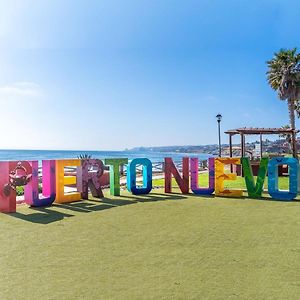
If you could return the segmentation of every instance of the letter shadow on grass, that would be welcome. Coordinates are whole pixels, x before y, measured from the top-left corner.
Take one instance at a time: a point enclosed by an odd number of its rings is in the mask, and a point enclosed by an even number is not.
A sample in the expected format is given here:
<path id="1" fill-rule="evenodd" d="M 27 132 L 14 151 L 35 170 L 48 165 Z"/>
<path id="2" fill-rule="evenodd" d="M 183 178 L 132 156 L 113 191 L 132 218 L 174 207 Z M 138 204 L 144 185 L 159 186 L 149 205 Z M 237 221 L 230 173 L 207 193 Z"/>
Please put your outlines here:
<path id="1" fill-rule="evenodd" d="M 75 202 L 58 204 L 52 204 L 52 206 L 46 207 L 34 207 L 28 208 L 35 213 L 28 214 L 24 214 L 17 211 L 16 213 L 9 213 L 6 215 L 26 221 L 39 224 L 48 224 L 59 221 L 69 217 L 76 217 L 76 215 L 83 213 L 97 212 L 108 209 L 115 208 L 121 206 L 134 204 L 140 202 L 152 202 L 170 200 L 182 200 L 187 198 L 182 195 L 166 194 L 166 196 L 161 194 L 152 193 L 145 195 L 126 195 L 117 196 L 110 198 L 95 199 L 83 200 Z M 123 198 L 131 199 L 129 200 L 121 199 Z M 63 211 L 71 211 L 71 213 Z"/>
<path id="2" fill-rule="evenodd" d="M 34 223 L 43 224 L 47 224 L 63 220 L 65 218 L 74 216 L 74 215 L 57 211 L 50 209 L 50 207 L 46 207 L 34 208 L 33 207 L 29 209 L 37 212 L 35 212 L 30 214 L 23 214 L 17 211 L 18 212 L 12 213 L 7 213 L 7 215 L 16 218 L 26 221 Z"/>
<path id="3" fill-rule="evenodd" d="M 125 196 L 121 195 L 118 197 L 123 197 L 131 199 L 136 202 L 155 202 L 159 201 L 176 200 L 183 200 L 187 198 L 185 195 L 177 193 L 168 194 L 150 193 L 151 194 L 141 195 L 127 195 Z M 114 201 L 113 198 L 112 201 Z"/>

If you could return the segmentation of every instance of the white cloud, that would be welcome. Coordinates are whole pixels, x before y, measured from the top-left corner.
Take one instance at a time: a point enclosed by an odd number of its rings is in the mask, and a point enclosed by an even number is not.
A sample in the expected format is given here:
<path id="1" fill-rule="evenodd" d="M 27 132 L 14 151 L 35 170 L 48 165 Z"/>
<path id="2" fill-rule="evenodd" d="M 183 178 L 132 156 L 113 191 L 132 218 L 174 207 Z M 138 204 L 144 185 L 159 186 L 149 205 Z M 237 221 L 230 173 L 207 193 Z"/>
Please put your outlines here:
<path id="1" fill-rule="evenodd" d="M 242 114 L 244 118 L 251 119 L 251 114 L 246 112 L 247 113 L 244 113 Z"/>
<path id="2" fill-rule="evenodd" d="M 9 97 L 11 99 L 18 99 L 23 100 L 21 99 L 25 97 L 28 98 L 36 98 L 42 96 L 42 90 L 40 86 L 36 83 L 32 82 L 27 82 L 23 81 L 25 82 L 17 82 L 7 85 L 0 86 L 0 99 Z"/>

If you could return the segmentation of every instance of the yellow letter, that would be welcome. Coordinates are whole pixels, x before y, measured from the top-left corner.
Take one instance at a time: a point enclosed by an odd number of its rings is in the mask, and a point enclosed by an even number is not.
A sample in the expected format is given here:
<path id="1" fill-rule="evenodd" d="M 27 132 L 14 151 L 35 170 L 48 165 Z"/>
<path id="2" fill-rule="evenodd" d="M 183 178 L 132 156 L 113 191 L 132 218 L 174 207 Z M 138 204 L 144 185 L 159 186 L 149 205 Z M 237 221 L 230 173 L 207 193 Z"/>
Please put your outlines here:
<path id="1" fill-rule="evenodd" d="M 65 194 L 64 192 L 64 188 L 65 184 L 76 184 L 76 176 L 65 176 L 64 173 L 64 167 L 67 166 L 80 166 L 81 164 L 81 160 L 77 159 L 73 159 L 69 160 L 56 160 L 56 198 L 55 202 L 58 203 L 65 203 L 70 202 L 77 201 L 81 199 L 81 193 L 77 192 L 72 192 Z"/>
<path id="2" fill-rule="evenodd" d="M 243 195 L 243 191 L 241 190 L 224 189 L 224 180 L 236 180 L 237 175 L 232 173 L 225 173 L 224 170 L 224 165 L 227 164 L 240 164 L 240 158 L 215 158 L 215 195 L 217 196 L 230 197 L 242 197 Z"/>

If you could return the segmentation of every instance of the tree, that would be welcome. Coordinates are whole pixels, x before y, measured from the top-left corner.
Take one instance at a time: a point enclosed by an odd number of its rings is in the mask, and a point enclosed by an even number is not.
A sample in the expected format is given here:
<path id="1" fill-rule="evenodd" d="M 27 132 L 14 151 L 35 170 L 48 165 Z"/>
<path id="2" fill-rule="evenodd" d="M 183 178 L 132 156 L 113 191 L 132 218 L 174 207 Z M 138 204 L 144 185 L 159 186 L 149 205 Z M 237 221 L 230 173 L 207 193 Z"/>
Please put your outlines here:
<path id="1" fill-rule="evenodd" d="M 274 54 L 274 56 L 271 60 L 267 61 L 268 68 L 267 75 L 268 82 L 273 89 L 278 92 L 278 95 L 281 100 L 287 101 L 289 114 L 289 118 L 290 128 L 294 130 L 294 134 L 292 134 L 292 146 L 293 156 L 297 158 L 296 136 L 295 125 L 295 111 L 299 111 L 298 110 L 300 99 L 300 54 L 297 53 L 297 47 L 292 49 L 282 49 L 278 52 Z"/>
<path id="2" fill-rule="evenodd" d="M 280 136 L 278 137 L 282 138 L 289 144 L 289 148 L 291 148 L 288 150 L 292 150 L 293 149 L 292 142 L 292 135 L 289 133 L 282 133 L 278 135 Z M 290 129 L 290 126 L 289 125 L 285 125 L 280 127 L 283 129 Z"/>
<path id="3" fill-rule="evenodd" d="M 85 153 L 86 154 L 81 154 L 77 156 L 77 158 L 83 160 L 87 160 L 92 158 L 92 155 L 87 154 Z"/>

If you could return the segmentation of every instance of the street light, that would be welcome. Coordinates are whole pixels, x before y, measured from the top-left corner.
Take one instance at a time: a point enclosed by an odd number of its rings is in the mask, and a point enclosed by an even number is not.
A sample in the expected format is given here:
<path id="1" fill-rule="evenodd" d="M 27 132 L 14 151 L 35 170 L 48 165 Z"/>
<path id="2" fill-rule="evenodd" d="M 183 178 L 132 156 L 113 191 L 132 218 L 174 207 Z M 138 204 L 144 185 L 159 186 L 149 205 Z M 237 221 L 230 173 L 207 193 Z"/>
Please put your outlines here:
<path id="1" fill-rule="evenodd" d="M 222 115 L 220 113 L 216 115 L 217 120 L 218 124 L 218 132 L 219 148 L 219 157 L 221 157 L 221 137 L 220 124 L 222 119 Z"/>

